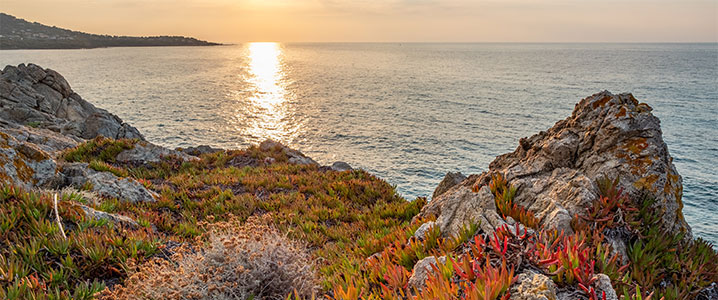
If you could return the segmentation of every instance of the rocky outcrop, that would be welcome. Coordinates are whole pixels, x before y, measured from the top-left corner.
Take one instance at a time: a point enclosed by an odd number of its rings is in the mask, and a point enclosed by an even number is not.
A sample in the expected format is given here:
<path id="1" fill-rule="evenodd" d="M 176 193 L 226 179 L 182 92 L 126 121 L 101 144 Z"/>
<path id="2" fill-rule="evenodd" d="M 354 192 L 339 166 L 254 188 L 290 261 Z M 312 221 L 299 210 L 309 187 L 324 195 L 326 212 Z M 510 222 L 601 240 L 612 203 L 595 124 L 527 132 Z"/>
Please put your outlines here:
<path id="1" fill-rule="evenodd" d="M 88 187 L 102 197 L 116 198 L 124 201 L 137 202 L 155 201 L 155 194 L 134 180 L 127 178 L 120 178 L 108 172 L 98 172 L 88 168 L 87 164 L 67 163 L 58 158 L 63 151 L 76 146 L 86 140 L 101 136 L 117 139 L 124 138 L 140 140 L 134 143 L 134 148 L 119 153 L 115 159 L 119 162 L 137 165 L 157 162 L 166 157 L 174 157 L 184 161 L 197 159 L 197 157 L 146 142 L 138 130 L 126 123 L 116 116 L 85 101 L 71 89 L 67 81 L 58 73 L 50 69 L 44 69 L 34 64 L 16 66 L 6 66 L 0 73 L 0 169 L 0 182 L 19 185 L 28 189 L 37 188 Z"/>
<path id="2" fill-rule="evenodd" d="M 434 191 L 432 195 L 432 199 L 436 198 L 447 191 L 452 187 L 457 185 L 466 179 L 466 176 L 459 172 L 448 172 L 443 179 L 439 184 Z"/>
<path id="3" fill-rule="evenodd" d="M 6 66 L 0 73 L 0 119 L 9 122 L 49 129 L 67 135 L 71 135 L 84 139 L 90 139 L 100 135 L 112 138 L 119 138 L 144 139 L 137 129 L 125 123 L 118 117 L 102 109 L 97 108 L 83 99 L 71 89 L 67 81 L 58 73 L 50 69 L 44 69 L 34 64 L 16 66 Z"/>
<path id="4" fill-rule="evenodd" d="M 198 160 L 196 156 L 189 155 L 180 151 L 168 149 L 148 142 L 142 141 L 135 143 L 133 148 L 119 153 L 116 158 L 117 162 L 137 164 L 136 165 L 156 162 L 160 162 L 163 158 L 170 157 L 174 157 L 183 161 Z"/>
<path id="5" fill-rule="evenodd" d="M 157 194 L 148 190 L 135 180 L 128 178 L 120 178 L 109 172 L 99 172 L 88 168 L 87 163 L 68 163 L 62 166 L 62 174 L 65 180 L 65 184 L 80 189 L 89 187 L 90 190 L 103 197 L 110 198 L 115 198 L 122 201 L 135 202 L 152 202 L 156 201 Z"/>
<path id="6" fill-rule="evenodd" d="M 575 214 L 582 215 L 590 203 L 597 199 L 596 180 L 603 177 L 620 178 L 620 185 L 629 196 L 646 193 L 657 200 L 655 205 L 663 211 L 662 226 L 670 232 L 683 232 L 690 238 L 690 228 L 682 216 L 682 181 L 673 164 L 666 145 L 663 140 L 659 120 L 651 112 L 651 108 L 646 104 L 640 103 L 630 94 L 614 95 L 605 91 L 581 100 L 576 106 L 570 118 L 558 122 L 548 130 L 520 140 L 518 148 L 513 152 L 499 156 L 489 166 L 489 171 L 479 175 L 473 175 L 428 203 L 422 210 L 422 216 L 434 214 L 444 233 L 456 234 L 461 225 L 472 220 L 488 220 L 492 227 L 496 218 L 493 197 L 487 189 L 491 173 L 502 173 L 517 190 L 514 202 L 534 213 L 544 227 L 572 232 L 570 222 Z M 473 184 L 479 189 L 478 194 L 471 191 Z"/>
<path id="7" fill-rule="evenodd" d="M 54 156 L 64 150 L 72 148 L 78 145 L 78 143 L 85 140 L 71 135 L 67 136 L 61 134 L 47 129 L 24 126 L 18 124 L 5 122 L 4 120 L 0 120 L 0 131 L 12 137 L 21 142 L 25 142 L 33 144 L 51 156 Z"/>

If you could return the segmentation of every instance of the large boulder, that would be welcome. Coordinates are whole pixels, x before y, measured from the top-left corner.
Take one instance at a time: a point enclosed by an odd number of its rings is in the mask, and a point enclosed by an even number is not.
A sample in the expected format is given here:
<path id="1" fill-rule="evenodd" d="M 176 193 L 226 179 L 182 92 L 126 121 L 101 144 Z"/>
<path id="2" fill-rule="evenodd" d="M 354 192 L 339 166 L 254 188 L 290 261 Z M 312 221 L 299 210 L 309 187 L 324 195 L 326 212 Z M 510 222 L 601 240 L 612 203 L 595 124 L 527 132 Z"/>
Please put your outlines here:
<path id="1" fill-rule="evenodd" d="M 72 90 L 66 80 L 58 73 L 50 69 L 44 69 L 34 64 L 21 64 L 16 67 L 8 65 L 0 73 L 0 119 L 23 125 L 29 125 L 45 128 L 68 135 L 72 135 L 85 139 L 90 139 L 99 135 L 117 139 L 121 138 L 144 139 L 137 129 L 124 122 L 118 117 L 87 102 Z"/>
<path id="2" fill-rule="evenodd" d="M 534 213 L 544 227 L 572 232 L 570 222 L 574 215 L 583 214 L 592 201 L 596 200 L 598 191 L 596 181 L 603 177 L 620 179 L 620 186 L 631 196 L 646 193 L 657 200 L 654 205 L 663 212 L 661 224 L 668 231 L 685 233 L 687 237 L 691 237 L 691 231 L 682 214 L 682 180 L 675 168 L 663 139 L 659 120 L 651 112 L 651 108 L 646 104 L 640 103 L 630 94 L 614 95 L 605 91 L 580 100 L 569 118 L 558 122 L 550 129 L 519 141 L 519 145 L 514 152 L 499 156 L 489 166 L 489 171 L 483 174 L 471 176 L 427 204 L 423 209 L 421 215 L 435 214 L 443 233 L 456 234 L 460 225 L 474 219 L 490 218 L 495 210 L 492 196 L 487 190 L 490 174 L 501 173 L 517 190 L 514 202 Z M 478 194 L 471 191 L 471 185 L 479 187 Z"/>

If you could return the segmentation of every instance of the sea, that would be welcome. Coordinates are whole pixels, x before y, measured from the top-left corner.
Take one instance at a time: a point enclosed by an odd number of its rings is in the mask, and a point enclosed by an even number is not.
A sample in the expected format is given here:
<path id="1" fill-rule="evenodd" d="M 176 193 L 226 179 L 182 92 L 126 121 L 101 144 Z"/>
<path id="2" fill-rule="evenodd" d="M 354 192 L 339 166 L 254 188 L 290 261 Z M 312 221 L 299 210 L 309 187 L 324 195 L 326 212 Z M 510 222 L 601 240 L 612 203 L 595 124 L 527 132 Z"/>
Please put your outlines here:
<path id="1" fill-rule="evenodd" d="M 428 197 L 447 171 L 459 171 L 465 174 L 481 173 L 496 156 L 516 149 L 519 138 L 530 136 L 569 116 L 578 100 L 606 89 L 614 93 L 629 92 L 654 108 L 653 113 L 660 118 L 664 137 L 684 184 L 684 214 L 695 235 L 718 244 L 718 76 L 718 44 L 655 44 L 387 43 L 250 43 L 211 47 L 153 47 L 64 50 L 0 50 L 0 66 L 32 62 L 60 72 L 82 98 L 117 115 L 140 130 L 149 141 L 168 147 L 184 147 L 203 144 L 224 148 L 241 148 L 272 138 L 300 150 L 324 165 L 341 160 L 356 168 L 362 168 L 390 182 L 405 198 Z"/>

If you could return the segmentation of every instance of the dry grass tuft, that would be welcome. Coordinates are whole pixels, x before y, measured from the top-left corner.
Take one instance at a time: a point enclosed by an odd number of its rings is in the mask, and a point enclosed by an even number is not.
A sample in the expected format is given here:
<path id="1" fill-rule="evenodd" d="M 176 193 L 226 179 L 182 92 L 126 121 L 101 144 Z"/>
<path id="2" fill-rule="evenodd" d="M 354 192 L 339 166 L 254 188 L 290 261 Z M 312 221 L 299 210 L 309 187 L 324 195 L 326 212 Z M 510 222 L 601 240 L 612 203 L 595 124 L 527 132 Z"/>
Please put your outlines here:
<path id="1" fill-rule="evenodd" d="M 233 217 L 228 221 L 209 225 L 206 233 L 199 237 L 207 243 L 206 247 L 197 251 L 187 248 L 181 250 L 171 257 L 171 261 L 158 259 L 139 267 L 139 271 L 133 274 L 125 281 L 125 285 L 112 292 L 105 292 L 101 299 L 286 299 L 288 295 L 294 294 L 300 298 L 310 298 L 318 292 L 318 283 L 313 260 L 304 244 L 291 240 L 268 225 L 272 218 L 266 217 L 251 217 L 245 223 Z"/>

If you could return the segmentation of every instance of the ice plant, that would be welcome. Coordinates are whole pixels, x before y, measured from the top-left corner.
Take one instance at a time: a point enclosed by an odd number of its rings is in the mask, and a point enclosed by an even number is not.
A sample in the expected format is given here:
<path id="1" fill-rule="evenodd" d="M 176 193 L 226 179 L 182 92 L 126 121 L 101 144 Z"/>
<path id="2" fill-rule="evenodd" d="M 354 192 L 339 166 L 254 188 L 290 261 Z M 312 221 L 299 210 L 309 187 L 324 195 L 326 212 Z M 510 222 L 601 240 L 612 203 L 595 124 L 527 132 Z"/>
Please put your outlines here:
<path id="1" fill-rule="evenodd" d="M 487 256 L 484 263 L 482 264 L 475 260 L 461 264 L 452 261 L 456 272 L 462 281 L 463 291 L 464 295 L 462 299 L 473 300 L 490 300 L 497 299 L 503 294 L 502 299 L 507 299 L 511 296 L 507 291 L 510 286 L 515 282 L 514 270 L 513 266 L 508 270 L 506 260 L 502 259 L 500 268 L 494 267 Z"/>
<path id="2" fill-rule="evenodd" d="M 508 216 L 530 228 L 537 229 L 539 228 L 539 221 L 533 213 L 518 205 L 513 202 L 516 192 L 516 188 L 508 185 L 508 183 L 501 173 L 496 173 L 491 176 L 491 181 L 489 184 L 490 191 L 494 196 L 495 204 L 499 213 L 505 218 Z"/>

